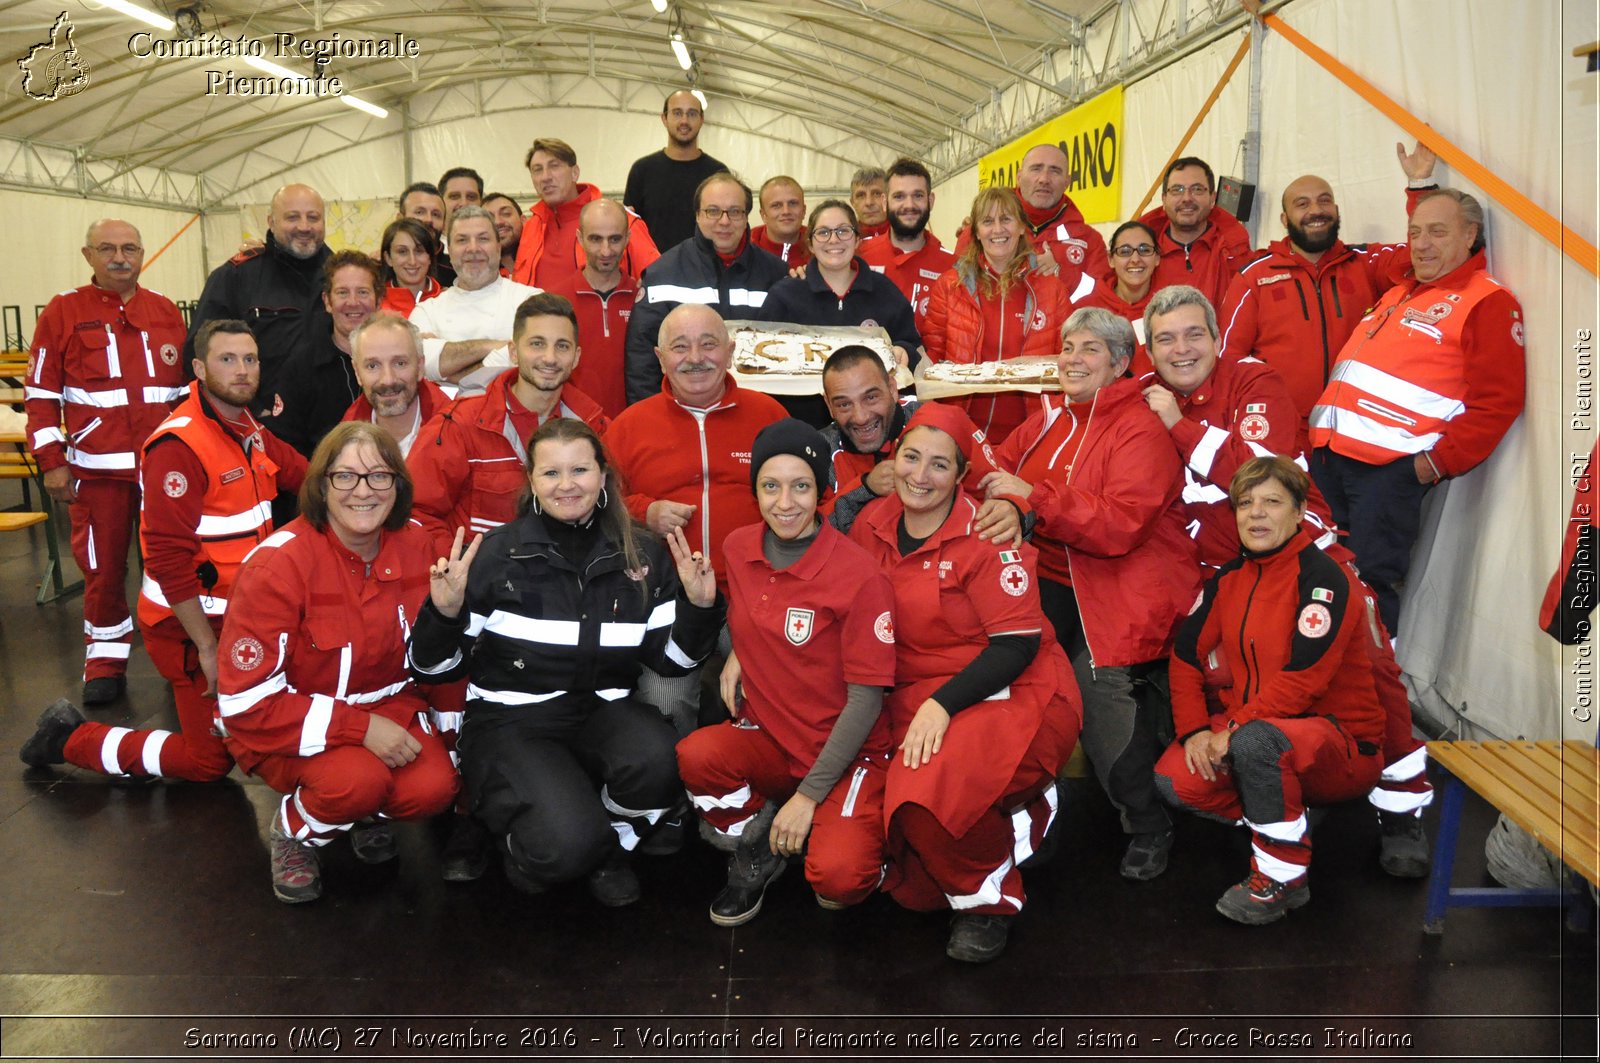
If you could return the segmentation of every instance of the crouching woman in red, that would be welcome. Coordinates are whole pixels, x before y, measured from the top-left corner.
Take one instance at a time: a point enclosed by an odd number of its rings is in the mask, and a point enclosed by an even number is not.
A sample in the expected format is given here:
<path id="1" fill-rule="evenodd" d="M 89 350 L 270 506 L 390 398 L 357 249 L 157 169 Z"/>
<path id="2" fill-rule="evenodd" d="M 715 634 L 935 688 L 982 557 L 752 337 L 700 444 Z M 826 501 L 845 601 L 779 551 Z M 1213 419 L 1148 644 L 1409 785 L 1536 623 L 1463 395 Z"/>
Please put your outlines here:
<path id="1" fill-rule="evenodd" d="M 1229 822 L 1243 821 L 1252 831 L 1252 872 L 1218 899 L 1217 911 L 1236 922 L 1261 926 L 1310 901 L 1307 873 L 1312 852 L 1306 806 L 1364 796 L 1379 779 L 1385 719 L 1365 644 L 1369 619 L 1348 571 L 1326 555 L 1301 527 L 1309 486 L 1307 474 L 1288 458 L 1255 458 L 1238 467 L 1228 490 L 1244 550 L 1210 579 L 1179 632 L 1169 668 L 1177 739 L 1156 764 L 1156 786 L 1173 805 Z M 1207 708 L 1204 668 L 1211 653 L 1234 682 L 1220 691 L 1220 705 Z"/>
<path id="2" fill-rule="evenodd" d="M 1008 501 L 977 502 L 958 487 L 977 431 L 962 411 L 930 403 L 913 414 L 899 440 L 895 458 L 896 493 L 865 507 L 850 533 L 888 572 L 895 592 L 897 684 L 888 701 L 891 737 L 900 747 L 891 760 L 884 805 L 890 866 L 884 886 L 899 903 L 914 910 L 955 910 L 946 952 L 952 959 L 983 963 L 999 956 L 1025 897 L 1019 867 L 1042 841 L 1057 808 L 1055 776 L 1075 745 L 1082 712 L 1072 668 L 1044 619 L 1038 598 L 1035 549 L 1002 538 L 979 539 L 995 511 L 1016 517 Z"/>
<path id="3" fill-rule="evenodd" d="M 426 721 L 427 699 L 408 677 L 405 650 L 409 629 L 428 594 L 431 548 L 427 534 L 409 522 L 412 487 L 403 459 L 391 436 L 368 422 L 346 422 L 329 432 L 313 454 L 300 494 L 301 516 L 263 541 L 246 562 L 230 602 L 219 645 L 219 715 L 228 748 L 240 767 L 284 795 L 270 831 L 273 892 L 286 904 L 314 900 L 322 891 L 316 849 L 370 816 L 398 820 L 430 817 L 450 807 L 458 785 L 451 759 Z M 358 858 L 374 863 L 394 857 L 393 837 L 381 826 L 350 837 Z"/>
<path id="4" fill-rule="evenodd" d="M 890 749 L 887 720 L 882 715 L 883 690 L 894 683 L 893 590 L 876 560 L 818 516 L 819 494 L 829 486 L 830 448 L 819 431 L 794 418 L 762 428 L 752 445 L 752 482 L 764 523 L 737 528 L 724 542 L 730 602 L 728 616 L 734 652 L 722 676 L 723 697 L 736 720 L 697 730 L 677 744 L 680 776 L 702 818 L 702 833 L 713 846 L 730 852 L 727 883 L 711 904 L 710 919 L 719 926 L 739 926 L 758 914 L 766 888 L 803 849 L 806 876 L 823 908 L 837 909 L 860 903 L 880 886 L 883 861 L 882 799 Z"/>

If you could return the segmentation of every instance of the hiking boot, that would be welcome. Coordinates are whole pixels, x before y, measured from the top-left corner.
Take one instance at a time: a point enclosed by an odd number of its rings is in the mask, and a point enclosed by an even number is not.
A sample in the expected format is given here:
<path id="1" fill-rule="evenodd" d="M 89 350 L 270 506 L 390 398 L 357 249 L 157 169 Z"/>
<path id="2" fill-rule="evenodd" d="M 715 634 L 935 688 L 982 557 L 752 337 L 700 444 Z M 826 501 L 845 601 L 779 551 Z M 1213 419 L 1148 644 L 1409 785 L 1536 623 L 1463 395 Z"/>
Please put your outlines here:
<path id="1" fill-rule="evenodd" d="M 1419 814 L 1379 811 L 1381 835 L 1379 863 L 1382 870 L 1392 876 L 1404 878 L 1422 878 L 1428 875 L 1430 867 L 1429 843 Z"/>
<path id="2" fill-rule="evenodd" d="M 946 948 L 948 958 L 967 963 L 988 963 L 999 957 L 1005 949 L 1013 917 L 989 914 L 963 914 L 954 915 Z"/>
<path id="3" fill-rule="evenodd" d="M 741 845 L 729 859 L 727 883 L 713 900 L 709 909 L 710 920 L 718 926 L 733 927 L 742 925 L 759 914 L 767 887 L 780 876 L 787 866 L 787 859 L 772 853 L 763 836 L 760 846 Z"/>
<path id="4" fill-rule="evenodd" d="M 64 748 L 68 740 L 78 726 L 85 722 L 85 717 L 69 700 L 62 698 L 49 705 L 37 719 L 35 732 L 23 743 L 19 754 L 22 761 L 33 768 L 65 763 Z"/>
<path id="5" fill-rule="evenodd" d="M 82 699 L 84 705 L 94 707 L 109 704 L 124 695 L 126 683 L 124 675 L 98 677 L 86 681 L 83 686 Z"/>
<path id="6" fill-rule="evenodd" d="M 636 903 L 641 897 L 641 887 L 627 853 L 617 848 L 603 864 L 588 874 L 587 887 L 592 897 L 603 906 L 611 908 L 624 907 Z"/>
<path id="7" fill-rule="evenodd" d="M 358 860 L 367 864 L 380 864 L 393 860 L 397 855 L 397 846 L 392 823 L 386 820 L 372 820 L 352 825 L 349 834 L 350 845 L 353 853 Z"/>
<path id="8" fill-rule="evenodd" d="M 1174 832 L 1170 828 L 1164 831 L 1139 833 L 1133 836 L 1119 867 L 1121 876 L 1133 880 L 1146 881 L 1156 878 L 1166 870 L 1174 839 Z"/>
<path id="9" fill-rule="evenodd" d="M 322 890 L 318 855 L 313 847 L 283 834 L 275 822 L 270 833 L 272 887 L 275 895 L 283 903 L 293 904 L 313 901 L 321 896 Z"/>
<path id="10" fill-rule="evenodd" d="M 471 882 L 481 878 L 488 868 L 490 843 L 487 831 L 476 819 L 469 815 L 457 813 L 452 815 L 450 834 L 441 853 L 441 872 L 443 880 L 451 882 Z"/>
<path id="11" fill-rule="evenodd" d="M 1307 875 L 1303 874 L 1290 882 L 1285 883 L 1272 879 L 1258 871 L 1253 870 L 1245 880 L 1227 890 L 1216 903 L 1217 912 L 1234 921 L 1246 925 L 1265 925 L 1283 918 L 1289 910 L 1302 907 L 1309 902 L 1310 893 Z"/>

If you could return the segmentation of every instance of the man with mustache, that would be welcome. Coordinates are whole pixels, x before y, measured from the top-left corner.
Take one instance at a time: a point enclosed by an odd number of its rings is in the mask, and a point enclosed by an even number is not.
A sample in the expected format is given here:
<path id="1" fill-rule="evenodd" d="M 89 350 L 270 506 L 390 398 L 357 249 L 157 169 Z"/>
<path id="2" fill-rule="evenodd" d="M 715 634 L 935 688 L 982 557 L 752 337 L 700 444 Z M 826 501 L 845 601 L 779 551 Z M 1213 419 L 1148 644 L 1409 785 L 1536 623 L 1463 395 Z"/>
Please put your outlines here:
<path id="1" fill-rule="evenodd" d="M 179 353 L 184 341 L 184 320 L 174 304 L 162 295 L 138 285 L 145 254 L 139 230 L 124 221 L 107 218 L 90 225 L 81 251 L 93 274 L 91 283 L 54 297 L 38 319 L 24 392 L 30 445 L 52 499 L 69 506 L 72 554 L 84 577 L 85 659 L 83 703 L 101 706 L 121 696 L 133 629 L 125 588 L 129 544 L 140 503 L 139 458 L 143 442 L 183 394 Z"/>
<path id="2" fill-rule="evenodd" d="M 456 209 L 447 220 L 446 235 L 457 275 L 456 283 L 433 298 L 420 303 L 411 311 L 410 319 L 423 332 L 426 374 L 431 381 L 456 383 L 463 395 L 481 394 L 491 381 L 514 364 L 509 350 L 510 330 L 518 306 L 540 291 L 500 275 L 500 244 L 493 217 L 480 206 L 468 205 Z"/>
<path id="3" fill-rule="evenodd" d="M 870 267 L 888 277 L 911 303 L 917 328 L 922 327 L 934 281 L 955 264 L 955 254 L 943 248 L 936 236 L 927 229 L 935 199 L 931 186 L 931 175 L 919 161 L 903 157 L 893 162 L 886 172 L 888 232 L 862 241 L 857 253 Z"/>
<path id="4" fill-rule="evenodd" d="M 729 372 L 734 347 L 716 307 L 686 302 L 671 310 L 660 323 L 656 353 L 666 384 L 659 392 L 630 406 L 613 423 L 604 440 L 631 493 L 625 501 L 631 513 L 660 538 L 680 527 L 694 550 L 704 553 L 715 569 L 720 589 L 726 593 L 726 571 L 721 562 L 721 546 L 729 531 L 762 519 L 749 485 L 754 438 L 763 427 L 788 415 L 773 397 L 739 388 Z M 663 680 L 646 671 L 646 679 L 659 680 L 668 690 L 649 691 L 644 695 L 685 734 L 695 726 L 697 680 Z"/>
<path id="5" fill-rule="evenodd" d="M 362 393 L 348 408 L 341 420 L 369 420 L 387 432 L 398 444 L 402 453 L 408 455 L 420 434 L 419 429 L 450 401 L 441 388 L 422 376 L 423 356 L 421 334 L 415 325 L 396 314 L 380 311 L 350 334 L 351 359 Z"/>
<path id="6" fill-rule="evenodd" d="M 1284 378 L 1303 423 L 1327 382 L 1334 360 L 1364 314 L 1384 291 L 1399 281 L 1410 264 L 1405 244 L 1345 244 L 1339 239 L 1340 211 L 1328 182 L 1315 175 L 1305 175 L 1291 182 L 1283 191 L 1281 220 L 1288 236 L 1272 243 L 1232 281 L 1218 310 L 1224 360 L 1253 356 L 1273 366 Z M 1432 177 L 1435 154 L 1419 142 L 1410 154 L 1397 144 L 1397 155 L 1408 180 L 1408 209 L 1423 192 L 1437 187 Z"/>
<path id="7" fill-rule="evenodd" d="M 727 171 L 728 167 L 702 150 L 697 143 L 704 121 L 704 109 L 700 100 L 688 89 L 668 94 L 662 106 L 661 121 L 669 137 L 664 150 L 641 157 L 632 164 L 626 181 L 623 203 L 643 218 L 655 246 L 664 252 L 694 235 L 697 206 L 692 203 L 692 195 L 705 179 L 716 173 Z"/>
<path id="8" fill-rule="evenodd" d="M 210 274 L 192 316 L 183 354 L 186 360 L 194 359 L 194 338 L 206 322 L 220 318 L 244 320 L 250 325 L 259 346 L 261 378 L 256 401 L 270 403 L 277 392 L 277 379 L 282 367 L 304 336 L 307 318 L 321 305 L 324 265 L 331 252 L 325 243 L 326 223 L 324 198 L 314 189 L 304 184 L 289 184 L 277 190 L 270 203 L 267 240 L 262 244 L 246 246 Z"/>
<path id="9" fill-rule="evenodd" d="M 856 213 L 859 233 L 863 239 L 882 235 L 888 232 L 889 226 L 886 198 L 886 172 L 878 167 L 865 167 L 857 170 L 852 176 L 850 183 L 850 203 Z"/>

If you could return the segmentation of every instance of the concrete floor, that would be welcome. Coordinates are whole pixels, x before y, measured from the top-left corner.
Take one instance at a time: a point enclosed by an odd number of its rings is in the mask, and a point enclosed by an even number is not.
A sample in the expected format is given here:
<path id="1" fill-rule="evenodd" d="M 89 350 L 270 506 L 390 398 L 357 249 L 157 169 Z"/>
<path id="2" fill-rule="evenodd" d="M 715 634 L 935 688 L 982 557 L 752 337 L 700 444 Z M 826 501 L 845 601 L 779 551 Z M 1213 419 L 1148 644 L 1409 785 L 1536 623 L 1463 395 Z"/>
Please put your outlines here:
<path id="1" fill-rule="evenodd" d="M 722 860 L 698 843 L 676 856 L 643 862 L 644 901 L 625 911 L 600 910 L 580 887 L 532 899 L 512 892 L 496 869 L 474 885 L 441 882 L 436 827 L 402 825 L 400 860 L 377 868 L 358 864 L 341 842 L 327 849 L 324 899 L 292 909 L 272 899 L 263 834 L 276 795 L 238 773 L 218 785 L 118 785 L 82 770 L 28 771 L 15 757 L 42 706 L 79 688 L 81 600 L 32 604 L 44 553 L 42 527 L 0 538 L 0 766 L 0 961 L 0 1035 L 4 1058 L 781 1058 L 1297 1057 L 1594 1058 L 1596 1041 L 1596 939 L 1567 931 L 1551 908 L 1453 911 L 1440 938 L 1421 933 L 1424 883 L 1392 880 L 1377 868 L 1377 823 L 1364 805 L 1336 807 L 1318 829 L 1311 904 L 1274 927 L 1247 929 L 1224 921 L 1211 905 L 1247 869 L 1246 835 L 1214 823 L 1182 820 L 1171 870 L 1155 883 L 1127 883 L 1115 873 L 1121 846 L 1113 812 L 1090 780 L 1075 780 L 1065 796 L 1062 852 L 1029 877 L 1030 900 L 1003 960 L 978 970 L 944 958 L 945 916 L 906 913 L 882 896 L 854 912 L 822 912 L 796 872 L 776 884 L 759 919 L 731 932 L 710 925 L 704 909 L 722 881 Z M 130 726 L 173 724 L 170 694 L 136 644 L 127 698 L 91 717 Z M 1491 810 L 1476 801 L 1467 809 L 1457 883 L 1480 879 Z M 16 503 L 15 484 L 2 484 L 0 506 Z"/>

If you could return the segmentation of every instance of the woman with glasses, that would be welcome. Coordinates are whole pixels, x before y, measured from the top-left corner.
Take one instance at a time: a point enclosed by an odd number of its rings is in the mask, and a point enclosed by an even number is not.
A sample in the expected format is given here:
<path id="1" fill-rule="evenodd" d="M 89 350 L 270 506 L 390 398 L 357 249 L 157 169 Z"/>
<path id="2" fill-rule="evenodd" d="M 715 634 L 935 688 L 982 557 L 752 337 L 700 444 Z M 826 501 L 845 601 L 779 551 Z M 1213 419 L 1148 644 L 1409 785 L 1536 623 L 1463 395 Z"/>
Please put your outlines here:
<path id="1" fill-rule="evenodd" d="M 1141 221 L 1129 221 L 1121 225 L 1114 233 L 1108 247 L 1113 285 L 1103 285 L 1078 305 L 1105 309 L 1131 322 L 1137 341 L 1130 367 L 1131 375 L 1137 380 L 1155 371 L 1148 355 L 1143 320 L 1144 310 L 1153 291 L 1152 281 L 1160 257 L 1159 241 L 1155 232 Z"/>
<path id="2" fill-rule="evenodd" d="M 414 219 L 406 218 L 391 222 L 384 231 L 381 243 L 380 256 L 386 289 L 380 308 L 408 316 L 418 303 L 437 296 L 442 290 L 440 283 L 430 274 L 435 252 L 435 238 L 426 225 Z"/>
<path id="3" fill-rule="evenodd" d="M 771 288 L 761 309 L 761 320 L 813 326 L 880 326 L 889 334 L 897 364 L 910 368 L 919 358 L 922 345 L 909 301 L 890 279 L 867 266 L 857 255 L 860 239 L 856 214 L 850 205 L 838 199 L 828 199 L 814 208 L 808 221 L 808 243 L 812 256 L 802 277 L 786 277 Z M 796 416 L 821 429 L 831 420 L 820 397 L 805 396 L 806 403 L 785 403 Z"/>
<path id="4" fill-rule="evenodd" d="M 576 419 L 552 418 L 530 437 L 526 468 L 531 493 L 520 515 L 463 550 L 460 530 L 450 556 L 435 563 L 429 597 L 411 639 L 412 673 L 429 682 L 468 678 L 466 707 L 457 748 L 473 814 L 497 841 L 510 884 L 528 895 L 585 877 L 590 894 L 603 906 L 619 907 L 637 902 L 641 889 L 630 862 L 633 852 L 670 853 L 682 837 L 668 829 L 687 804 L 677 770 L 674 727 L 635 693 L 642 667 L 679 677 L 696 669 L 714 647 L 724 614 L 710 563 L 675 528 L 664 544 L 630 519 L 611 460 L 592 428 Z"/>
<path id="5" fill-rule="evenodd" d="M 406 673 L 405 643 L 427 593 L 432 554 L 427 534 L 409 521 L 413 488 L 398 446 L 385 431 L 365 421 L 339 423 L 316 447 L 300 491 L 300 516 L 263 541 L 246 561 L 229 604 L 218 647 L 219 718 L 228 748 L 241 768 L 284 795 L 270 827 L 272 885 L 276 896 L 287 904 L 315 900 L 322 892 L 317 849 L 348 830 L 356 858 L 373 864 L 394 858 L 397 849 L 387 821 L 427 818 L 448 809 L 457 790 L 456 769 L 427 720 L 428 698 Z"/>
<path id="6" fill-rule="evenodd" d="M 1026 234 L 1024 206 L 1013 188 L 991 187 L 977 194 L 967 220 L 975 239 L 959 254 L 954 268 L 934 282 L 923 326 L 924 349 L 931 360 L 978 364 L 1031 356 L 1055 355 L 1059 331 L 1077 299 L 1086 296 L 1096 284 L 1085 274 L 1076 290 L 1068 291 L 1051 256 L 1034 254 Z M 1001 443 L 1038 406 L 1038 397 L 1017 391 L 969 396 L 945 401 L 962 408 L 995 445 Z"/>

